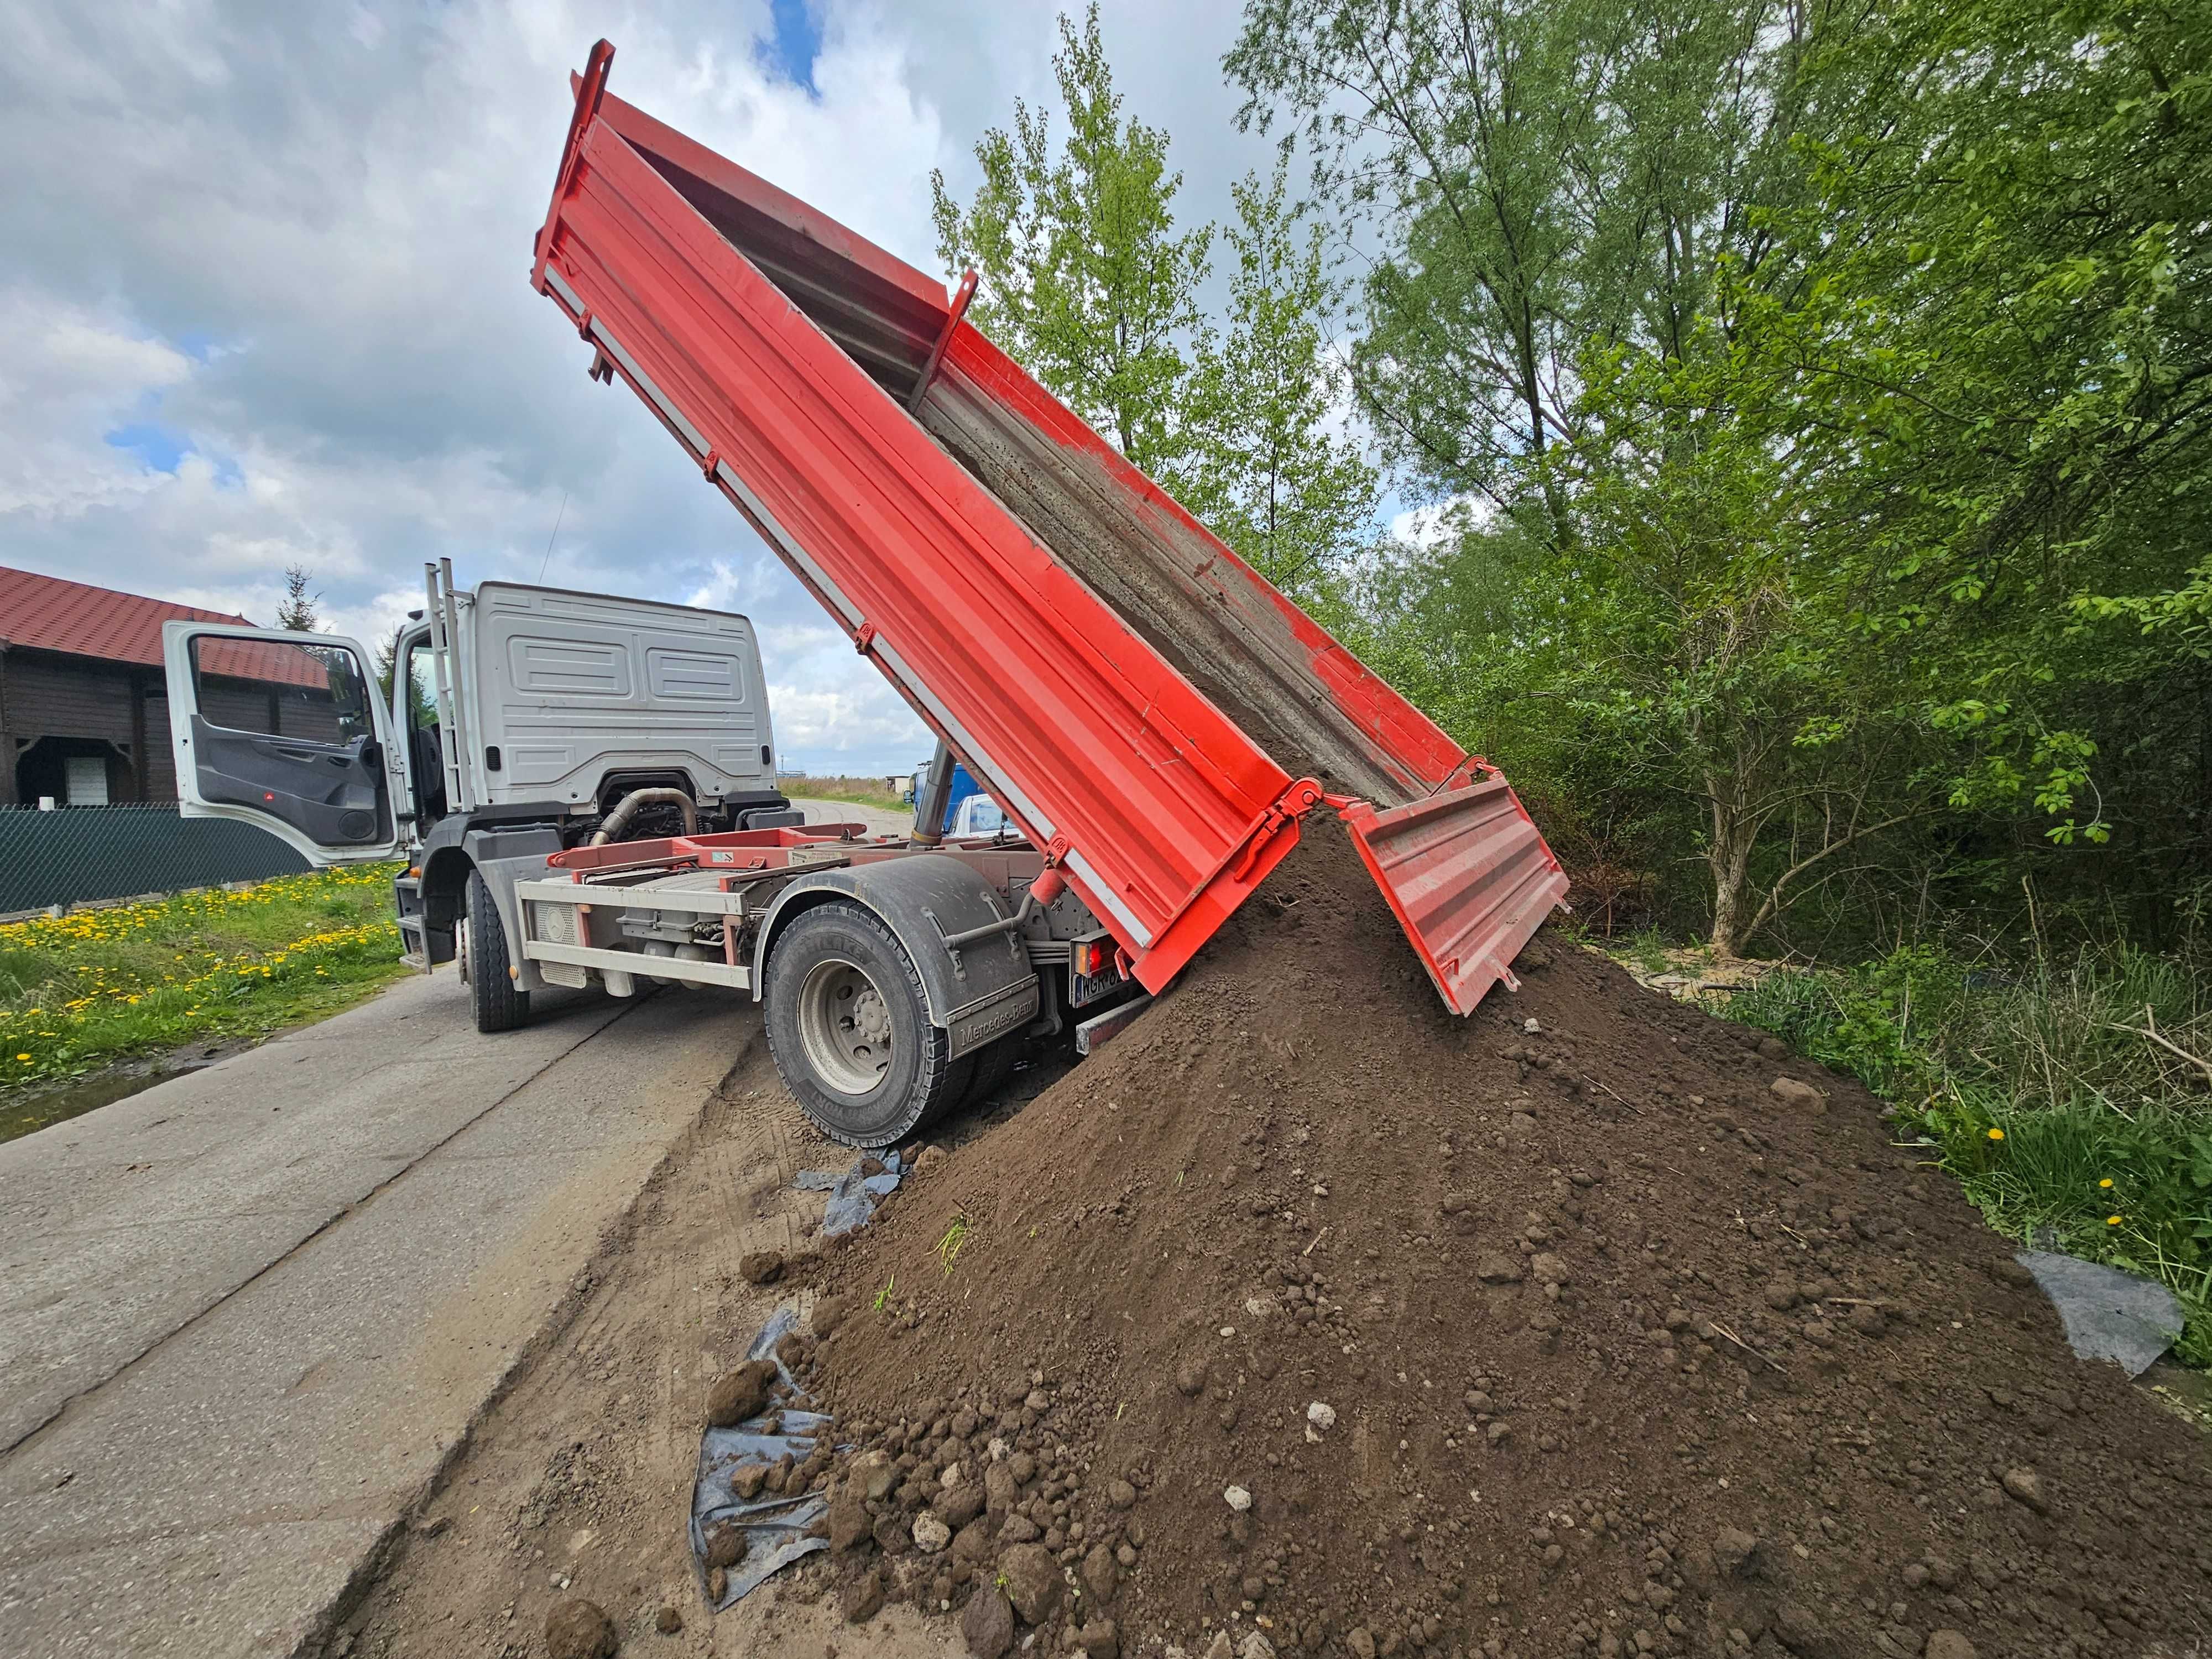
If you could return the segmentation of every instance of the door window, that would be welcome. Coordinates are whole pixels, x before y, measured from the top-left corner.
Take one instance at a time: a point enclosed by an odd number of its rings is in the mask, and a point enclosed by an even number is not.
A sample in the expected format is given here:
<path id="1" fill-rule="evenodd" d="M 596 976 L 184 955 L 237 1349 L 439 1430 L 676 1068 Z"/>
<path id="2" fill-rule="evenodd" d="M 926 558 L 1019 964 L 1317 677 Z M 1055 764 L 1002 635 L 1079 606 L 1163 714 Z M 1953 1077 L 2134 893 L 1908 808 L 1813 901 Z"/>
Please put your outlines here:
<path id="1" fill-rule="evenodd" d="M 404 639 L 400 647 L 407 688 L 403 712 L 419 830 L 447 812 L 445 767 L 435 699 L 434 652 L 427 629 Z"/>
<path id="2" fill-rule="evenodd" d="M 346 648 L 196 635 L 190 641 L 199 713 L 210 724 L 237 732 L 337 745 L 374 736 L 369 702 L 373 692 L 358 657 Z"/>

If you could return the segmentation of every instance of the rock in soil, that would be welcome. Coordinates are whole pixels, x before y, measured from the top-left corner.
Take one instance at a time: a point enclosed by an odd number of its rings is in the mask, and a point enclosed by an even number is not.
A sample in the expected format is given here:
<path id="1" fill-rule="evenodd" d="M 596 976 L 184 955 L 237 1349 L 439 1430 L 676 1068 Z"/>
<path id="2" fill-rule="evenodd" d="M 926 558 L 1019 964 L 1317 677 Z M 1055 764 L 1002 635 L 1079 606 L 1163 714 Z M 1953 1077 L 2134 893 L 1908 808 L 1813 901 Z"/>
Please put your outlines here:
<path id="1" fill-rule="evenodd" d="M 1015 1638 L 1014 1613 L 1006 1596 L 994 1587 L 986 1586 L 971 1595 L 962 1614 L 962 1632 L 971 1659 L 1000 1659 L 1012 1649 Z"/>
<path id="2" fill-rule="evenodd" d="M 618 1632 L 607 1613 L 595 1603 L 580 1597 L 568 1597 L 556 1603 L 548 1614 L 545 1628 L 545 1643 L 549 1659 L 611 1659 L 620 1646 Z"/>
<path id="3" fill-rule="evenodd" d="M 1818 1088 L 1800 1080 L 1784 1076 L 1777 1076 L 1770 1085 L 1770 1093 L 1784 1106 L 1817 1115 L 1826 1112 L 1827 1101 Z"/>
<path id="4" fill-rule="evenodd" d="M 726 1523 L 714 1529 L 707 1537 L 704 1562 L 708 1570 L 733 1566 L 743 1559 L 748 1550 L 748 1538 L 743 1528 L 734 1523 Z"/>
<path id="5" fill-rule="evenodd" d="M 707 1425 L 711 1427 L 729 1427 L 758 1414 L 767 1405 L 769 1390 L 779 1376 L 773 1360 L 762 1359 L 744 1362 L 716 1381 L 708 1391 L 705 1410 Z"/>
<path id="6" fill-rule="evenodd" d="M 1063 1597 L 1064 1584 L 1060 1566 L 1048 1550 L 1038 1543 L 1024 1543 L 1007 1549 L 1000 1559 L 999 1574 L 1006 1596 L 1019 1619 L 1032 1626 L 1044 1626 L 1058 1613 Z"/>
<path id="7" fill-rule="evenodd" d="M 786 1264 L 782 1254 L 772 1250 L 750 1253 L 739 1257 L 738 1273 L 750 1285 L 763 1285 L 775 1282 L 781 1274 Z"/>
<path id="8" fill-rule="evenodd" d="M 818 1339 L 833 1336 L 848 1316 L 856 1299 L 848 1296 L 823 1296 L 817 1301 L 810 1318 L 811 1329 Z"/>
<path id="9" fill-rule="evenodd" d="M 875 1521 L 859 1496 L 848 1494 L 831 1504 L 826 1516 L 826 1536 L 833 1551 L 841 1553 L 849 1551 L 872 1537 Z"/>
<path id="10" fill-rule="evenodd" d="M 870 1571 L 847 1583 L 841 1593 L 840 1604 L 842 1613 L 848 1623 L 860 1624 L 874 1617 L 884 1605 L 884 1593 L 881 1577 L 877 1571 Z"/>
<path id="11" fill-rule="evenodd" d="M 660 1634 L 672 1635 L 679 1632 L 684 1627 L 681 1611 L 672 1605 L 663 1604 L 658 1610 L 655 1619 L 655 1628 Z"/>
<path id="12" fill-rule="evenodd" d="M 810 1380 L 857 1443 L 832 1482 L 859 1471 L 906 1584 L 948 1574 L 957 1609 L 1004 1573 L 1011 1607 L 1054 1656 L 1111 1615 L 1121 1651 L 1147 1655 L 1258 1631 L 1284 1655 L 1431 1659 L 1638 1654 L 1887 1656 L 1931 1629 L 1967 1635 L 1982 1659 L 2186 1652 L 2212 1620 L 2212 1486 L 2202 1443 L 2112 1368 L 2075 1361 L 2051 1309 L 1953 1183 L 1900 1146 L 1863 1088 L 1782 1054 L 1825 1112 L 1777 1098 L 1777 1066 L 1743 1031 L 1653 991 L 1563 938 L 1516 996 L 1499 988 L 1467 1019 L 1447 1013 L 1340 830 L 1316 817 L 1285 862 L 1146 1013 L 1006 1121 L 965 1139 L 932 1182 L 964 1206 L 969 1239 L 950 1274 L 938 1255 L 943 1207 L 896 1205 L 836 1250 L 803 1262 L 810 1290 L 855 1301 Z M 952 1468 L 986 1502 L 945 1553 L 917 1553 L 912 1516 L 946 1514 Z M 824 1563 L 842 1580 L 885 1565 L 864 1538 Z M 895 1279 L 903 1317 L 868 1317 L 869 1299 Z"/>

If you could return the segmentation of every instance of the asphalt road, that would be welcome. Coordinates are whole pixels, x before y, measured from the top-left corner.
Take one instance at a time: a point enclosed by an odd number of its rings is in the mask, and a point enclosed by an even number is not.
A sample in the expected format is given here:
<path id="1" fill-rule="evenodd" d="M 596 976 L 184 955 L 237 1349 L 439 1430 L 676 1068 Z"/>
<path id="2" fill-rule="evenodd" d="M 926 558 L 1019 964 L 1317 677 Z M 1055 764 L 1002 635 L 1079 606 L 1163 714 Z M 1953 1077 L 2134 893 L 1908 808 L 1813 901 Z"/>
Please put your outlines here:
<path id="1" fill-rule="evenodd" d="M 480 1036 L 452 970 L 404 982 L 360 1008 L 0 1148 L 0 1650 L 14 1659 L 54 1656 L 289 1654 L 317 1632 L 418 1504 L 507 1376 L 566 1316 L 585 1267 L 758 1032 L 750 1004 L 709 992 L 672 990 L 627 1003 L 574 992 L 541 997 L 540 1018 L 519 1033 Z"/>
<path id="2" fill-rule="evenodd" d="M 805 811 L 809 824 L 833 822 L 863 823 L 871 833 L 881 835 L 905 835 L 913 829 L 914 814 L 908 811 L 895 811 L 851 803 L 790 797 L 793 805 Z"/>

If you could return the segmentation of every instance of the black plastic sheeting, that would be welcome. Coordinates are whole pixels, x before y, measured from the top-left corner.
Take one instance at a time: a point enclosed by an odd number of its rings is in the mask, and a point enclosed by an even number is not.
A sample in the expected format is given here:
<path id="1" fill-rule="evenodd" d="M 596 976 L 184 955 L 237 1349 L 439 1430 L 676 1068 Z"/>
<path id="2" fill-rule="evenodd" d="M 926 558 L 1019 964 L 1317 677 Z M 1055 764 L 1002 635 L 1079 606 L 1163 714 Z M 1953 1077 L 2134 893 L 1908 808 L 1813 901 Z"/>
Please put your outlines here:
<path id="1" fill-rule="evenodd" d="M 866 1224 L 873 1213 L 876 1200 L 896 1189 L 907 1168 L 899 1152 L 889 1152 L 880 1156 L 866 1154 L 842 1176 L 832 1170 L 800 1170 L 793 1184 L 799 1190 L 827 1190 L 830 1194 L 820 1231 L 824 1237 L 835 1237 Z M 880 1164 L 880 1171 L 872 1175 L 864 1172 L 871 1161 Z"/>
<path id="2" fill-rule="evenodd" d="M 692 1493 L 689 1535 L 703 1595 L 708 1581 L 704 1559 L 708 1533 L 725 1522 L 734 1522 L 745 1534 L 747 1550 L 742 1560 L 728 1569 L 723 1597 L 713 1604 L 717 1612 L 727 1607 L 783 1567 L 809 1553 L 829 1547 L 825 1537 L 808 1535 L 807 1529 L 827 1513 L 827 1499 L 820 1492 L 789 1496 L 763 1492 L 750 1503 L 739 1500 L 728 1485 L 731 1472 L 750 1462 L 774 1465 L 787 1454 L 803 1462 L 831 1425 L 830 1418 L 785 1404 L 731 1428 L 708 1428 L 702 1438 Z M 747 1348 L 746 1359 L 774 1359 L 781 1380 L 799 1396 L 795 1379 L 774 1352 L 776 1343 L 797 1328 L 798 1310 L 786 1305 L 771 1316 Z M 781 1417 L 781 1432 L 767 1432 L 766 1422 L 772 1417 Z"/>

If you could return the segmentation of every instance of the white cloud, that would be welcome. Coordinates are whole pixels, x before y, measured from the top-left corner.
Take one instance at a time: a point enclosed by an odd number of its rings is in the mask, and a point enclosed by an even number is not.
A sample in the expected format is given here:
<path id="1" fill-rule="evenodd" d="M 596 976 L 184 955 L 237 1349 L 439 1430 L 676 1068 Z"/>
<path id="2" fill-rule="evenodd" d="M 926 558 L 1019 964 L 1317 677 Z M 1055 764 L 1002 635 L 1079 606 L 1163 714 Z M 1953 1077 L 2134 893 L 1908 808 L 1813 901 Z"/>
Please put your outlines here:
<path id="1" fill-rule="evenodd" d="M 1426 551 L 1494 521 L 1495 507 L 1485 498 L 1464 494 L 1398 512 L 1389 519 L 1389 533 L 1392 538 Z"/>
<path id="2" fill-rule="evenodd" d="M 131 504 L 145 495 L 156 483 L 136 454 L 106 442 L 105 435 L 147 415 L 162 393 L 185 380 L 193 368 L 191 358 L 165 343 L 137 335 L 119 319 L 101 317 L 20 283 L 0 292 L 0 308 L 19 321 L 0 373 L 0 429 L 9 440 L 0 449 L 0 520 L 66 519 L 102 506 Z"/>
<path id="3" fill-rule="evenodd" d="M 616 41 L 615 90 L 930 270 L 929 172 L 972 188 L 975 138 L 1010 118 L 1013 97 L 1049 98 L 1052 9 L 1022 0 L 830 0 L 811 95 L 763 63 L 768 0 L 702 10 L 635 0 L 463 0 L 435 8 L 402 0 L 331 8 L 199 0 L 123 8 L 19 0 L 0 72 L 0 145 L 23 161 L 0 179 L 0 300 L 15 323 L 0 381 L 0 561 L 267 618 L 288 563 L 309 566 L 331 623 L 364 636 L 386 631 L 415 603 L 422 562 L 450 556 L 464 583 L 499 576 L 741 609 L 761 626 L 781 748 L 796 761 L 890 772 L 927 750 L 922 727 L 635 401 L 585 380 L 587 355 L 526 276 L 570 109 L 566 76 L 600 34 Z M 1107 40 L 1132 112 L 1172 131 L 1191 216 L 1224 211 L 1228 179 L 1266 161 L 1266 144 L 1233 133 L 1217 63 L 1234 33 L 1237 7 L 1130 0 L 1106 20 Z"/>

